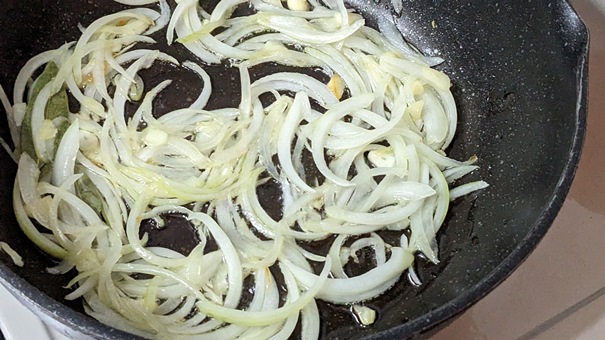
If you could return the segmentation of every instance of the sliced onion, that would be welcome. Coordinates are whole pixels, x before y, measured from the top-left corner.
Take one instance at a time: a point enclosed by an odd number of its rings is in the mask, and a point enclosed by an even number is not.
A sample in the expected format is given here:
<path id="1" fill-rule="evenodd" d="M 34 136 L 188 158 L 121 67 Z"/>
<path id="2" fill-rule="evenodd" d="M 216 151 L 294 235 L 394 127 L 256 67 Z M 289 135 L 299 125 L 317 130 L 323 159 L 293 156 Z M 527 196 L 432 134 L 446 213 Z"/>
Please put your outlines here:
<path id="1" fill-rule="evenodd" d="M 418 282 L 412 267 L 415 252 L 422 252 L 431 262 L 439 262 L 436 235 L 444 220 L 451 200 L 487 186 L 481 181 L 458 185 L 450 191 L 448 185 L 476 169 L 476 156 L 464 162 L 448 158 L 444 152 L 455 134 L 457 112 L 447 76 L 429 67 L 439 59 L 424 57 L 404 41 L 390 17 L 379 23 L 383 34 L 365 26 L 362 16 L 349 11 L 341 0 L 292 2 L 285 4 L 276 0 L 251 0 L 252 14 L 244 16 L 238 11 L 244 0 L 223 0 L 209 13 L 195 0 L 178 1 L 173 14 L 166 0 L 115 0 L 135 7 L 159 3 L 158 8 L 137 7 L 100 18 L 84 29 L 79 40 L 31 59 L 17 76 L 12 106 L 0 86 L 0 100 L 6 108 L 14 144 L 19 148 L 19 129 L 27 118 L 33 132 L 35 155 L 9 150 L 19 160 L 13 195 L 14 212 L 23 231 L 36 245 L 62 262 L 47 270 L 54 275 L 77 269 L 67 299 L 84 298 L 86 313 L 110 325 L 148 338 L 290 338 L 300 322 L 301 337 L 312 339 L 319 337 L 321 325 L 316 299 L 346 305 L 377 297 L 399 281 L 406 269 L 410 278 Z M 176 40 L 200 59 L 183 62 L 182 66 L 201 78 L 202 86 L 195 101 L 156 118 L 154 111 L 172 80 L 158 78 L 150 85 L 141 72 L 163 61 L 181 68 L 180 62 L 168 54 L 139 46 L 156 42 L 147 35 L 165 28 L 168 44 Z M 214 86 L 231 81 L 211 78 L 203 64 L 222 64 L 239 69 L 240 98 L 237 107 L 209 108 Z M 47 102 L 61 88 L 67 88 L 79 105 L 79 111 L 68 115 L 70 125 L 63 134 L 47 116 Z M 195 246 L 191 251 L 157 245 L 156 231 L 176 227 L 169 221 L 176 216 L 195 231 Z M 34 101 L 25 97 L 39 68 L 52 61 L 60 67 L 57 76 L 42 89 Z M 360 250 L 374 255 L 376 265 L 351 278 L 344 270 L 350 260 L 358 263 Z M 261 75 L 255 66 L 274 62 L 287 71 Z M 356 304 L 353 309 L 366 325 L 376 321 L 372 312 Z M 327 79 L 307 75 L 292 67 L 306 67 L 325 74 Z M 397 235 L 395 243 L 381 237 L 383 229 Z M 276 188 L 276 196 L 259 197 L 267 187 Z M 324 263 L 320 275 L 312 270 L 311 262 Z M 328 250 L 306 248 L 318 242 L 328 245 Z M 129 101 L 137 106 L 133 115 L 125 115 Z M 286 289 L 285 302 L 281 302 L 279 283 Z M 409 242 L 403 231 L 409 227 Z"/>

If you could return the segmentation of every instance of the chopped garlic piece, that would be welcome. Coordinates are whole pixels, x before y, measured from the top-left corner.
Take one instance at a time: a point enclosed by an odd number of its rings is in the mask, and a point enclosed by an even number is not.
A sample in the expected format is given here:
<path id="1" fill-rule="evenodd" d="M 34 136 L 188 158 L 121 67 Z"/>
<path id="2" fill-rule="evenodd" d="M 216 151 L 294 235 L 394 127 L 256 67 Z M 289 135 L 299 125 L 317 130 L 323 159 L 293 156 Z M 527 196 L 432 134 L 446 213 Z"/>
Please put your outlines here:
<path id="1" fill-rule="evenodd" d="M 323 208 L 324 204 L 325 204 L 323 196 L 320 196 L 311 202 L 311 203 L 314 208 L 319 210 L 319 209 Z"/>
<path id="2" fill-rule="evenodd" d="M 422 116 L 422 112 L 424 105 L 424 101 L 416 101 L 416 102 L 409 104 L 407 110 L 410 116 L 414 119 L 420 119 Z"/>
<path id="3" fill-rule="evenodd" d="M 306 0 L 287 0 L 287 5 L 290 10 L 297 11 L 308 11 L 310 7 L 308 1 Z"/>
<path id="4" fill-rule="evenodd" d="M 363 325 L 370 325 L 374 323 L 376 319 L 376 311 L 368 307 L 359 305 L 353 305 L 352 309 L 358 321 Z"/>
<path id="5" fill-rule="evenodd" d="M 145 129 L 143 140 L 148 146 L 159 146 L 167 142 L 168 138 L 168 134 L 164 131 L 156 128 L 148 127 L 150 128 Z"/>
<path id="6" fill-rule="evenodd" d="M 413 90 L 413 95 L 419 95 L 423 93 L 424 93 L 424 88 L 423 84 L 419 81 L 418 80 L 414 81 L 413 87 L 412 92 Z"/>
<path id="7" fill-rule="evenodd" d="M 91 153 L 97 151 L 100 147 L 100 142 L 96 135 L 90 132 L 85 130 L 81 130 L 79 138 L 80 148 L 85 154 Z"/>
<path id="8" fill-rule="evenodd" d="M 368 159 L 374 166 L 379 167 L 393 167 L 395 164 L 395 157 L 391 148 L 386 148 L 382 149 L 372 150 L 368 152 Z"/>
<path id="9" fill-rule="evenodd" d="M 345 85 L 343 80 L 342 79 L 338 74 L 334 74 L 331 78 L 327 85 L 328 89 L 334 94 L 336 98 L 340 100 L 343 94 L 345 89 Z"/>

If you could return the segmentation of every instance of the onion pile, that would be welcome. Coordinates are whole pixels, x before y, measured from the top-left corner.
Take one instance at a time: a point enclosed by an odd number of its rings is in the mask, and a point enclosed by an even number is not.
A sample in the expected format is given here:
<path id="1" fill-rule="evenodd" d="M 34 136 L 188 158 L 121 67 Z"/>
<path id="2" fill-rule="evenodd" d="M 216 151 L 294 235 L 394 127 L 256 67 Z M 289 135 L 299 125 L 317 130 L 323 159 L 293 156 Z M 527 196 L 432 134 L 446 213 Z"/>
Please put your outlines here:
<path id="1" fill-rule="evenodd" d="M 376 313 L 362 304 L 391 288 L 413 264 L 415 254 L 421 253 L 432 262 L 438 262 L 435 236 L 445 218 L 450 200 L 488 186 L 482 180 L 448 189 L 454 181 L 476 169 L 476 157 L 463 162 L 448 158 L 444 152 L 455 135 L 456 109 L 448 76 L 431 68 L 432 60 L 366 26 L 363 17 L 346 8 L 342 1 L 288 0 L 221 0 L 210 13 L 195 0 L 179 0 L 173 12 L 165 0 L 158 1 L 159 10 L 142 6 L 102 17 L 85 28 L 79 40 L 31 58 L 16 78 L 12 105 L 0 89 L 0 98 L 6 107 L 15 150 L 10 150 L 18 165 L 13 197 L 14 209 L 21 228 L 36 245 L 61 262 L 49 271 L 58 275 L 76 269 L 67 299 L 83 298 L 86 313 L 107 324 L 148 338 L 288 338 L 299 322 L 302 339 L 319 338 L 320 324 L 316 298 L 335 304 L 350 304 L 364 326 L 373 322 Z M 192 104 L 154 117 L 154 98 L 172 82 L 167 79 L 148 89 L 139 72 L 167 62 L 199 75 L 204 84 Z M 172 228 L 166 217 L 175 214 L 186 220 L 199 240 L 189 254 L 165 247 L 148 245 L 150 235 L 141 230 L 142 221 L 152 221 L 155 228 Z M 168 43 L 182 43 L 195 57 L 195 61 L 180 61 L 163 52 L 146 48 L 155 42 L 149 35 L 164 29 Z M 329 82 L 298 72 L 276 72 L 252 81 L 249 68 L 268 63 L 321 70 Z M 205 110 L 215 86 L 240 86 L 241 96 L 239 106 Z M 205 72 L 205 65 L 226 64 L 239 70 L 240 84 L 217 83 Z M 257 188 L 270 184 L 279 188 L 278 217 L 270 213 Z M 349 268 L 364 253 L 374 258 L 361 273 L 351 274 Z M 126 4 L 141 6 L 158 2 L 150 0 L 118 0 Z M 136 113 L 127 116 L 126 103 L 137 102 Z M 79 103 L 77 112 L 69 112 L 69 100 Z M 399 236 L 384 239 L 384 230 Z M 312 250 L 320 242 L 327 251 Z"/>

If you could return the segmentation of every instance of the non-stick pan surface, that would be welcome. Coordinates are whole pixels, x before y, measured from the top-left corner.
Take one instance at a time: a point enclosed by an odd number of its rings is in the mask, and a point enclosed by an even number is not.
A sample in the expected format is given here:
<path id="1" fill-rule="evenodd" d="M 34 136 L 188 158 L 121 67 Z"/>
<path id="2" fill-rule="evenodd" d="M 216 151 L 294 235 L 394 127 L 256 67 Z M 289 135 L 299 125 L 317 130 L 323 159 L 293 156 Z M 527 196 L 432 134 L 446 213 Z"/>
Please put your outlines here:
<path id="1" fill-rule="evenodd" d="M 438 236 L 441 264 L 432 265 L 420 260 L 416 265 L 423 285 L 416 287 L 403 280 L 393 288 L 370 303 L 380 311 L 378 321 L 370 327 L 363 328 L 355 324 L 346 308 L 321 303 L 322 336 L 326 338 L 397 337 L 421 335 L 459 314 L 491 290 L 522 262 L 546 232 L 560 207 L 569 188 L 578 160 L 585 130 L 588 32 L 567 1 L 404 1 L 402 14 L 393 16 L 389 1 L 353 0 L 352 4 L 375 26 L 379 21 L 393 20 L 408 40 L 426 54 L 444 58 L 445 62 L 439 67 L 451 77 L 459 111 L 458 133 L 448 154 L 461 160 L 477 154 L 480 168 L 472 177 L 490 182 L 490 188 L 453 203 L 446 223 Z M 103 325 L 83 314 L 79 301 L 68 303 L 63 300 L 69 276 L 52 276 L 44 270 L 54 262 L 33 246 L 20 231 L 12 213 L 11 194 L 16 167 L 8 155 L 0 150 L 0 240 L 8 243 L 24 257 L 25 267 L 15 267 L 5 254 L 0 254 L 0 281 L 25 304 L 72 336 L 83 335 L 106 339 L 126 337 L 125 333 Z M 18 71 L 30 57 L 45 50 L 56 48 L 80 35 L 76 24 L 86 25 L 96 18 L 122 8 L 110 0 L 3 0 L 0 10 L 0 83 L 9 94 Z M 212 71 L 217 97 L 215 105 L 225 104 L 233 85 L 228 80 L 237 73 L 217 69 Z M 197 79 L 169 68 L 162 70 L 178 78 L 173 87 L 197 92 Z M 179 96 L 164 95 L 166 106 L 178 104 Z M 172 50 L 182 60 L 194 58 L 175 46 Z M 7 125 L 2 112 L 0 132 L 4 138 L 8 137 Z"/>

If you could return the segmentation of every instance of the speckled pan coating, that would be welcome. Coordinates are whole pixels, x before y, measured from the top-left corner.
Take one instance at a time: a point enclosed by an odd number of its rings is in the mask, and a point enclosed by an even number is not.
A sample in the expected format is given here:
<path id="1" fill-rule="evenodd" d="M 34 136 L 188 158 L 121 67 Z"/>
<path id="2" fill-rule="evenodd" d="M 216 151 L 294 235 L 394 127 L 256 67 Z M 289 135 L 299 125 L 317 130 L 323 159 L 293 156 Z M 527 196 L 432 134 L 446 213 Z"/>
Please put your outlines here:
<path id="1" fill-rule="evenodd" d="M 567 1 L 404 1 L 402 15 L 394 18 L 389 4 L 371 1 L 353 0 L 353 4 L 373 23 L 382 20 L 394 21 L 407 39 L 428 55 L 439 56 L 447 60 L 439 68 L 451 76 L 454 94 L 460 111 L 459 131 L 449 153 L 460 160 L 477 154 L 481 168 L 472 178 L 481 178 L 492 184 L 488 189 L 455 202 L 439 238 L 442 263 L 431 266 L 419 260 L 418 270 L 424 285 L 417 288 L 403 282 L 369 304 L 379 308 L 379 321 L 370 328 L 355 327 L 345 309 L 321 304 L 324 337 L 334 339 L 370 337 L 387 339 L 427 335 L 453 318 L 490 291 L 519 265 L 545 234 L 561 206 L 570 186 L 579 158 L 585 130 L 586 112 L 588 32 Z M 101 324 L 82 314 L 79 302 L 66 305 L 62 298 L 68 277 L 49 276 L 43 269 L 52 263 L 30 244 L 17 227 L 10 202 L 15 168 L 8 155 L 0 150 L 0 240 L 8 242 L 25 257 L 26 267 L 18 268 L 0 253 L 0 282 L 37 313 L 74 337 L 124 338 L 126 334 Z M 40 0 L 6 0 L 0 11 L 0 83 L 8 90 L 19 69 L 30 56 L 75 38 L 78 32 L 73 27 L 79 22 L 85 24 L 97 16 L 120 8 L 109 1 L 60 0 L 51 2 Z M 6 123 L 1 112 L 0 134 L 8 136 Z M 196 79 L 184 77 L 178 82 L 184 86 Z M 228 74 L 219 79 L 228 79 L 234 74 Z"/>

